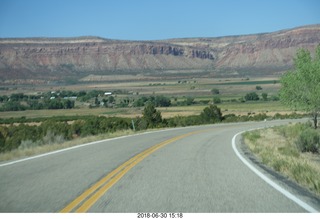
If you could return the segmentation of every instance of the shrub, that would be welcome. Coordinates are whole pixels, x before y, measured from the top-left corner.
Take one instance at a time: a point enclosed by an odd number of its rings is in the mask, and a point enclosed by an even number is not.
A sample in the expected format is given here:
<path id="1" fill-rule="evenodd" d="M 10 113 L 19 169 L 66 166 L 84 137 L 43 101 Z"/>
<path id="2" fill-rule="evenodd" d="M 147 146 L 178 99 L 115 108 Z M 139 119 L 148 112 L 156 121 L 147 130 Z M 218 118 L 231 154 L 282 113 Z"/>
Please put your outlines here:
<path id="1" fill-rule="evenodd" d="M 50 144 L 50 145 L 53 144 L 60 144 L 64 142 L 65 141 L 64 136 L 59 134 L 59 135 L 54 134 L 50 129 L 44 137 L 43 136 L 42 143 L 43 145 Z"/>
<path id="2" fill-rule="evenodd" d="M 193 105 L 195 102 L 193 97 L 187 97 L 185 101 L 185 104 L 188 106 Z"/>
<path id="3" fill-rule="evenodd" d="M 156 107 L 167 107 L 171 106 L 171 102 L 170 98 L 166 97 L 161 95 L 162 96 L 148 96 L 150 97 L 143 96 L 133 102 L 133 106 L 136 107 L 141 107 L 145 106 L 149 103 L 151 103 Z M 126 106 L 128 105 L 129 101 L 129 99 L 126 104 Z"/>
<path id="4" fill-rule="evenodd" d="M 234 114 L 228 114 L 224 116 L 223 117 L 223 121 L 227 123 L 230 122 L 237 122 L 238 120 L 238 116 L 237 116 Z"/>
<path id="5" fill-rule="evenodd" d="M 268 117 L 265 113 L 259 114 L 261 113 L 258 114 L 253 116 L 252 119 L 254 121 L 262 121 L 268 118 Z"/>
<path id="6" fill-rule="evenodd" d="M 160 111 L 156 110 L 156 109 L 153 103 L 149 102 L 148 102 L 145 107 L 143 111 L 143 117 L 142 117 L 147 123 L 147 127 L 150 128 L 157 127 L 161 122 L 162 124 L 162 117 Z"/>
<path id="7" fill-rule="evenodd" d="M 268 99 L 268 94 L 266 93 L 262 93 L 262 99 L 265 101 L 269 100 Z"/>
<path id="8" fill-rule="evenodd" d="M 140 130 L 144 130 L 148 128 L 148 124 L 147 120 L 141 117 L 137 117 L 134 119 L 135 129 L 135 130 L 139 131 Z"/>
<path id="9" fill-rule="evenodd" d="M 220 108 L 219 108 L 215 105 L 209 105 L 211 106 L 207 107 L 201 112 L 200 116 L 202 119 L 204 124 L 205 123 L 213 123 L 222 121 L 222 114 Z"/>
<path id="10" fill-rule="evenodd" d="M 213 99 L 213 103 L 216 104 L 218 104 L 222 102 L 220 98 L 221 97 L 214 97 Z"/>
<path id="11" fill-rule="evenodd" d="M 255 101 L 259 100 L 259 97 L 257 93 L 253 92 L 249 93 L 247 93 L 244 98 L 245 98 L 246 101 Z"/>
<path id="12" fill-rule="evenodd" d="M 270 97 L 271 101 L 279 101 L 280 99 L 277 95 L 273 95 Z"/>
<path id="13" fill-rule="evenodd" d="M 213 88 L 212 90 L 211 88 L 211 93 L 214 94 L 220 94 L 220 93 L 219 89 L 215 88 Z"/>
<path id="14" fill-rule="evenodd" d="M 297 142 L 296 140 L 296 145 L 301 152 L 310 152 L 315 153 L 319 152 L 320 142 L 320 134 L 318 131 L 311 128 L 305 128 L 298 137 Z"/>
<path id="15" fill-rule="evenodd" d="M 23 140 L 18 148 L 19 149 L 26 149 L 34 147 L 39 146 L 39 142 L 34 142 L 31 140 Z"/>
<path id="16" fill-rule="evenodd" d="M 10 151 L 18 148 L 20 149 L 24 149 L 47 144 L 60 144 L 66 141 L 74 138 L 80 136 L 82 137 L 90 135 L 94 135 L 121 130 L 125 130 L 131 128 L 131 119 L 112 117 L 107 118 L 102 116 L 73 116 L 69 117 L 53 117 L 49 119 L 45 118 L 45 120 L 38 120 L 43 121 L 40 126 L 21 124 L 18 126 L 14 125 L 6 126 L 0 126 L 0 153 Z M 72 124 L 67 123 L 68 120 L 73 120 Z M 23 119 L 24 122 L 27 119 Z"/>
<path id="17" fill-rule="evenodd" d="M 256 86 L 256 90 L 262 90 L 262 87 L 260 86 Z"/>
<path id="18" fill-rule="evenodd" d="M 294 139 L 298 136 L 305 130 L 310 128 L 309 124 L 307 123 L 296 123 L 298 124 L 288 126 L 286 125 L 279 126 L 274 128 L 275 131 L 282 136 L 286 138 L 293 139 Z"/>

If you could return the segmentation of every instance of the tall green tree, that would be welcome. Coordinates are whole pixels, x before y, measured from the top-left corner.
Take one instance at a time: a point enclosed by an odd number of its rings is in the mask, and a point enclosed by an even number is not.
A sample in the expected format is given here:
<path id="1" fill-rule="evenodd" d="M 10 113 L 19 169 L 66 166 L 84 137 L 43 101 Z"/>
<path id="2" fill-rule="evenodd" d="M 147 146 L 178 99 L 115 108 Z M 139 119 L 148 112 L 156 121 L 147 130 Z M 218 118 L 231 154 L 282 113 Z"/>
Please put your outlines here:
<path id="1" fill-rule="evenodd" d="M 311 114 L 314 124 L 315 130 L 318 126 L 317 127 L 317 123 L 320 110 L 320 43 L 316 49 L 314 58 L 313 59 L 309 51 L 304 49 L 300 49 L 297 53 L 294 59 L 294 69 L 284 74 L 280 81 L 281 83 L 280 96 L 280 100 L 286 105 L 298 110 L 303 110 Z"/>

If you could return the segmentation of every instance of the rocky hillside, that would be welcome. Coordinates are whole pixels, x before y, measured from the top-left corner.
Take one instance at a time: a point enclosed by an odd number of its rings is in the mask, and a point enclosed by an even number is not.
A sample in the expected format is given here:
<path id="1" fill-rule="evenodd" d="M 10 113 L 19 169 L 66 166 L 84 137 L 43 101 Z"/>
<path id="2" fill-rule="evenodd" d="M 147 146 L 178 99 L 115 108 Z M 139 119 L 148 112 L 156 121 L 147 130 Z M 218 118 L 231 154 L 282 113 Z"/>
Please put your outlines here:
<path id="1" fill-rule="evenodd" d="M 198 48 L 203 48 L 210 49 L 214 53 L 216 58 L 215 63 L 215 68 L 227 70 L 226 69 L 238 71 L 263 71 L 266 73 L 275 73 L 292 67 L 293 62 L 293 58 L 299 48 L 303 48 L 314 51 L 315 47 L 320 44 L 320 25 L 314 25 L 310 26 L 307 26 L 270 33 L 250 35 L 213 38 L 185 39 L 181 39 L 171 40 L 170 42 L 175 44 L 182 45 L 194 46 Z"/>
<path id="2" fill-rule="evenodd" d="M 313 25 L 287 30 L 262 34 L 213 38 L 198 38 L 176 39 L 157 41 L 129 41 L 111 40 L 95 37 L 63 38 L 32 38 L 0 39 L 0 82 L 20 82 L 33 81 L 44 82 L 50 80 L 57 81 L 70 80 L 77 80 L 88 77 L 88 75 L 102 75 L 106 76 L 115 75 L 142 75 L 155 77 L 159 76 L 163 77 L 196 76 L 246 75 L 263 73 L 264 74 L 275 74 L 292 67 L 292 59 L 298 48 L 304 48 L 312 50 L 320 43 L 320 25 Z"/>

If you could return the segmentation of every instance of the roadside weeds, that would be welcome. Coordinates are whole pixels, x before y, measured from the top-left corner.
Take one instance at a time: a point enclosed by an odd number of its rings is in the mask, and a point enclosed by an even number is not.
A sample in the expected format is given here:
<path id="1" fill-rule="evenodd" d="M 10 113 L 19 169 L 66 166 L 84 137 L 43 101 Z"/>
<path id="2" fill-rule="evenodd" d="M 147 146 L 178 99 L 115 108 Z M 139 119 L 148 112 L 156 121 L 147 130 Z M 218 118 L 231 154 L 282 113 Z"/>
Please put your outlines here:
<path id="1" fill-rule="evenodd" d="M 44 145 L 40 145 L 32 147 L 19 148 L 14 150 L 3 153 L 0 153 L 0 162 L 11 160 L 14 160 L 23 158 L 33 156 L 50 152 L 67 148 L 75 146 L 92 142 L 124 136 L 135 134 L 138 133 L 131 130 L 121 130 L 123 131 L 118 131 L 111 133 L 102 134 L 93 136 L 81 137 L 69 141 L 59 142 L 54 142 Z"/>
<path id="2" fill-rule="evenodd" d="M 247 132 L 243 134 L 244 142 L 261 163 L 272 168 L 274 170 L 294 181 L 300 185 L 310 190 L 319 196 L 320 194 L 320 153 L 300 152 L 295 142 L 297 141 L 298 133 L 301 131 L 297 125 L 290 125 L 288 126 L 283 126 Z"/>

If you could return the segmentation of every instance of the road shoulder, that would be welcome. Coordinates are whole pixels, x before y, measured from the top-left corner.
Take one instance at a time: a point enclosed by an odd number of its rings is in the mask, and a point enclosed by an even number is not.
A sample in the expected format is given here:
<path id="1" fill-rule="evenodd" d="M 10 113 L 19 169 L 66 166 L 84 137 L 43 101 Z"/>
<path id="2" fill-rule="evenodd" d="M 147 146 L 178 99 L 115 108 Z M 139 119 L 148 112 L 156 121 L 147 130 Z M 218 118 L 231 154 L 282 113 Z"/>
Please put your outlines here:
<path id="1" fill-rule="evenodd" d="M 260 173 L 279 186 L 315 209 L 319 212 L 320 201 L 320 197 L 315 194 L 306 188 L 303 187 L 290 179 L 275 171 L 271 168 L 265 165 L 253 154 L 245 143 L 243 139 L 242 134 L 239 134 L 235 139 L 235 146 L 240 155 L 251 165 L 259 171 Z"/>

